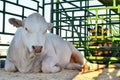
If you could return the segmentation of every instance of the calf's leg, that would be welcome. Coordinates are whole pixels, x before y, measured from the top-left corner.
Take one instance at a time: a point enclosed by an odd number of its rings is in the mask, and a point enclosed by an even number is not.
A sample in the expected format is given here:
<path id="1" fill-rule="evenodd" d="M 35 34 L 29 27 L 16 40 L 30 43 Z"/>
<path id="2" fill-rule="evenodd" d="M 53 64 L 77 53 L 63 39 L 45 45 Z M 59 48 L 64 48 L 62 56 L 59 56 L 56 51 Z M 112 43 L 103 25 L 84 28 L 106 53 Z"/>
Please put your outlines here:
<path id="1" fill-rule="evenodd" d="M 43 60 L 42 65 L 42 72 L 46 73 L 50 73 L 59 72 L 61 70 L 60 66 L 57 65 L 57 59 L 56 59 L 52 57 L 47 57 Z"/>
<path id="2" fill-rule="evenodd" d="M 11 72 L 15 72 L 17 70 L 14 64 L 8 60 L 6 58 L 5 65 L 5 70 Z"/>
<path id="3" fill-rule="evenodd" d="M 81 65 L 77 63 L 69 63 L 66 67 L 66 69 L 79 70 L 83 69 L 82 68 L 82 65 Z"/>

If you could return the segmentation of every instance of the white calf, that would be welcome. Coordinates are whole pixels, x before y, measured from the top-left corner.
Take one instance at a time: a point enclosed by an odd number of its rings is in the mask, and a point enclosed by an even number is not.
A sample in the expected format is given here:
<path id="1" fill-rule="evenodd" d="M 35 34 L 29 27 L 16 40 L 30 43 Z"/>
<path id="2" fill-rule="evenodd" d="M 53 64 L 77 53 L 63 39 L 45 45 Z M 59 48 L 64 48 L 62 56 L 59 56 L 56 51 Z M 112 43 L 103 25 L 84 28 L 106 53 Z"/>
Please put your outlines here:
<path id="1" fill-rule="evenodd" d="M 61 70 L 61 68 L 74 69 L 81 69 L 82 67 L 85 63 L 88 65 L 90 64 L 78 50 L 70 43 L 66 41 L 65 41 L 60 37 L 51 33 L 46 33 L 48 29 L 49 31 L 53 26 L 53 24 L 51 23 L 47 23 L 43 17 L 39 14 L 37 13 L 33 13 L 24 20 L 22 21 L 14 18 L 10 18 L 9 21 L 10 23 L 18 28 L 12 41 L 9 48 L 5 64 L 5 70 L 8 71 L 17 71 L 17 70 L 21 72 L 41 72 L 39 71 L 46 72 L 57 72 Z"/>

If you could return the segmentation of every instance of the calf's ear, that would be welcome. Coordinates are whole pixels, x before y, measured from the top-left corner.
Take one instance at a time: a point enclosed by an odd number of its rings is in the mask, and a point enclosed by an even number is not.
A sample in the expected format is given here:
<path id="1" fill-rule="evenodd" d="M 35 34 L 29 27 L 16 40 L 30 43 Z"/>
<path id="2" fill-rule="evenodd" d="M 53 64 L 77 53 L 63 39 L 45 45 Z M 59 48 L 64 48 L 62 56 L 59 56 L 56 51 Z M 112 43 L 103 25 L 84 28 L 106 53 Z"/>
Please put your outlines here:
<path id="1" fill-rule="evenodd" d="M 51 30 L 54 24 L 52 23 L 47 23 L 47 27 L 43 33 L 44 34 L 48 31 L 46 30 Z"/>
<path id="2" fill-rule="evenodd" d="M 14 18 L 10 18 L 9 21 L 9 23 L 13 25 L 14 26 L 19 27 L 23 27 L 24 26 L 22 21 Z"/>
<path id="3" fill-rule="evenodd" d="M 48 25 L 48 30 L 51 30 L 54 24 L 52 23 L 47 23 Z"/>

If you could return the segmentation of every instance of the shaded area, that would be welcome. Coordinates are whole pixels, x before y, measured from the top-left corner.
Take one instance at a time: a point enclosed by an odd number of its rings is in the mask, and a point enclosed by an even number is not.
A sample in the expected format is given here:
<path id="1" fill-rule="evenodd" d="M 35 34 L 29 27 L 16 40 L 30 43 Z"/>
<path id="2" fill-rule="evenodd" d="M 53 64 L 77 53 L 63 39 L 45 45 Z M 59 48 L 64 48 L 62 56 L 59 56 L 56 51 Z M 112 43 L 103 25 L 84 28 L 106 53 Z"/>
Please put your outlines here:
<path id="1" fill-rule="evenodd" d="M 101 2 L 105 5 L 110 6 L 114 5 L 113 4 L 113 0 L 98 0 Z M 116 0 L 116 5 L 120 4 L 120 0 Z"/>
<path id="2" fill-rule="evenodd" d="M 98 0 L 106 6 L 113 6 L 113 1 L 115 0 Z M 120 3 L 120 0 L 116 0 L 116 5 L 117 7 Z M 111 9 L 116 13 L 118 13 L 118 10 L 116 9 Z"/>

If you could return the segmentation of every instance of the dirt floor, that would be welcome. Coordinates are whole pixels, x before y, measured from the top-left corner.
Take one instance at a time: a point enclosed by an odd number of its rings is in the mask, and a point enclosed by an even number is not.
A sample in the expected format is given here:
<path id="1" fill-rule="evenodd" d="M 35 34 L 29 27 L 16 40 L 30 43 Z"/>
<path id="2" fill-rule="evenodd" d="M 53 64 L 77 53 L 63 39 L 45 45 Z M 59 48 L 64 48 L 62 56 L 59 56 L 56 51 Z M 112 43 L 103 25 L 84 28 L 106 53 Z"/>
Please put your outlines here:
<path id="1" fill-rule="evenodd" d="M 10 72 L 5 72 L 4 69 L 0 69 L 0 80 L 120 80 L 120 64 L 114 64 L 113 66 L 113 64 L 108 67 L 110 68 L 106 68 L 102 70 L 85 73 L 82 73 L 78 71 L 74 70 L 62 70 L 61 72 L 55 73 L 48 73 L 50 74 L 42 73 L 24 73 L 14 72 L 16 73 Z"/>

